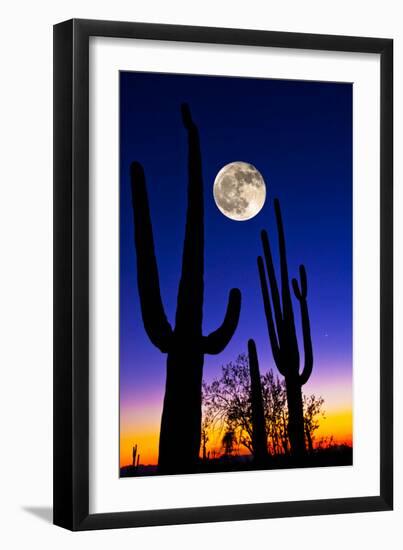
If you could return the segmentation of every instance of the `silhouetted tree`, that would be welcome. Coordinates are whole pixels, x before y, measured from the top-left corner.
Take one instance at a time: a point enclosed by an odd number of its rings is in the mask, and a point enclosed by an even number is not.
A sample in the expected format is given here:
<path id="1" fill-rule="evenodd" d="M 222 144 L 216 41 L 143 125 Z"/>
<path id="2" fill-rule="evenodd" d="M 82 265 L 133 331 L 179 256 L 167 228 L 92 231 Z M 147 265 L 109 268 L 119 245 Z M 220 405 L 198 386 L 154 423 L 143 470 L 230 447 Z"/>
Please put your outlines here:
<path id="1" fill-rule="evenodd" d="M 208 458 L 209 453 L 207 453 L 207 444 L 209 440 L 209 436 L 208 434 L 210 426 L 211 426 L 212 420 L 210 416 L 210 411 L 206 410 L 205 409 L 205 414 L 203 415 L 202 426 L 201 438 L 202 452 L 202 458 L 205 462 Z"/>
<path id="2" fill-rule="evenodd" d="M 253 453 L 252 438 L 252 415 L 250 395 L 250 387 L 249 364 L 247 354 L 241 354 L 235 361 L 222 366 L 222 371 L 221 378 L 213 380 L 210 384 L 203 383 L 203 416 L 209 418 L 209 430 L 213 430 L 218 433 L 224 433 L 229 430 L 234 432 L 236 441 Z"/>
<path id="3" fill-rule="evenodd" d="M 304 367 L 300 374 L 300 356 L 294 318 L 294 314 L 290 291 L 284 231 L 279 202 L 276 198 L 274 204 L 278 234 L 281 278 L 281 298 L 277 281 L 267 232 L 263 230 L 261 235 L 268 279 L 270 288 L 269 292 L 264 265 L 262 257 L 258 256 L 258 268 L 271 347 L 274 361 L 280 373 L 284 376 L 287 392 L 288 414 L 288 432 L 292 453 L 297 456 L 305 455 L 305 430 L 303 414 L 302 387 L 308 380 L 311 374 L 313 366 L 313 356 L 309 317 L 307 303 L 307 281 L 305 267 L 300 264 L 300 287 L 296 279 L 291 280 L 295 296 L 299 302 L 300 306 L 305 358 Z"/>
<path id="4" fill-rule="evenodd" d="M 266 430 L 268 437 L 268 447 L 270 454 L 274 455 L 285 454 L 289 454 L 290 447 L 288 436 L 288 415 L 286 390 L 284 381 L 280 381 L 279 377 L 274 375 L 273 371 L 270 370 L 262 376 L 262 385 L 263 399 L 265 408 Z"/>
<path id="5" fill-rule="evenodd" d="M 304 422 L 306 439 L 307 440 L 309 452 L 312 453 L 314 449 L 313 443 L 315 438 L 314 433 L 319 427 L 319 423 L 318 418 L 320 415 L 324 418 L 324 412 L 322 411 L 322 407 L 324 403 L 323 397 L 317 398 L 313 395 L 308 396 L 304 395 L 303 398 Z"/>
<path id="6" fill-rule="evenodd" d="M 222 439 L 222 443 L 224 450 L 224 455 L 228 457 L 228 456 L 232 455 L 234 446 L 235 439 L 235 435 L 233 431 L 231 430 L 227 430 L 224 435 Z"/>
<path id="7" fill-rule="evenodd" d="M 201 391 L 204 354 L 218 354 L 225 348 L 236 330 L 240 313 L 241 295 L 238 289 L 231 290 L 223 325 L 206 337 L 202 335 L 202 328 L 204 293 L 204 213 L 201 157 L 198 131 L 187 105 L 182 105 L 182 119 L 188 135 L 188 177 L 188 202 L 181 274 L 178 293 L 175 326 L 173 330 L 167 319 L 162 302 L 145 179 L 142 166 L 136 162 L 132 163 L 131 172 L 136 254 L 137 260 L 137 281 L 144 327 L 152 343 L 164 353 L 168 354 L 165 392 L 160 433 L 158 466 L 161 473 L 176 473 L 192 471 L 198 459 L 201 440 Z"/>
<path id="8" fill-rule="evenodd" d="M 317 443 L 315 448 L 318 450 L 326 449 L 330 449 L 336 446 L 335 444 L 333 435 L 329 436 L 322 436 Z"/>
<path id="9" fill-rule="evenodd" d="M 214 380 L 209 384 L 203 383 L 203 425 L 209 433 L 224 434 L 229 431 L 233 433 L 233 444 L 238 443 L 256 456 L 257 450 L 253 435 L 253 414 L 250 370 L 248 356 L 244 354 L 240 354 L 235 361 L 222 366 L 221 377 Z M 288 417 L 287 396 L 285 383 L 271 370 L 260 376 L 261 391 L 267 441 L 267 448 L 270 455 L 288 454 L 290 450 L 288 431 Z M 323 409 L 324 401 L 322 397 L 318 398 L 313 394 L 308 397 L 303 396 L 304 402 L 304 415 L 305 435 L 309 446 L 309 436 L 313 445 L 315 431 L 319 425 L 319 419 L 320 415 L 324 416 Z"/>

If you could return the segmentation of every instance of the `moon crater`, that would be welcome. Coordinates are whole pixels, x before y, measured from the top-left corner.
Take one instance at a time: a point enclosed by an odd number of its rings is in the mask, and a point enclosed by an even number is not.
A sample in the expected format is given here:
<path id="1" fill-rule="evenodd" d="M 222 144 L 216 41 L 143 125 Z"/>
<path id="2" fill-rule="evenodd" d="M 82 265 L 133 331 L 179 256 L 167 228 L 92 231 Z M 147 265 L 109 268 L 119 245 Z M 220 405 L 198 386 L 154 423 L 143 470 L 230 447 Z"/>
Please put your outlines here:
<path id="1" fill-rule="evenodd" d="M 233 220 L 240 221 L 244 221 L 252 218 L 258 214 L 264 205 L 266 197 L 266 186 L 263 178 L 259 171 L 251 164 L 241 161 L 237 161 L 225 165 L 218 173 L 214 181 L 213 192 L 215 202 L 218 208 L 224 215 Z"/>

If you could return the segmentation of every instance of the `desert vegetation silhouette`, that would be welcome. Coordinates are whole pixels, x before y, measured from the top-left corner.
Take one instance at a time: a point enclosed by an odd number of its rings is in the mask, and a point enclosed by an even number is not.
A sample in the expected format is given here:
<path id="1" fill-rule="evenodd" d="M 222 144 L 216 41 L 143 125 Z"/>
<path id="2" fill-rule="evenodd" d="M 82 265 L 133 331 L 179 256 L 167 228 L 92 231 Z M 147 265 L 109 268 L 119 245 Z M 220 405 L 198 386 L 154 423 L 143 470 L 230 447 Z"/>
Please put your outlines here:
<path id="1" fill-rule="evenodd" d="M 288 431 L 289 417 L 286 383 L 270 370 L 264 374 L 260 373 L 257 358 L 256 347 L 252 339 L 248 343 L 248 354 L 242 353 L 233 361 L 222 366 L 221 375 L 209 384 L 203 383 L 203 426 L 206 433 L 232 434 L 232 448 L 237 448 L 240 453 L 244 448 L 253 456 L 256 467 L 270 466 L 273 457 L 294 457 L 290 444 Z M 320 441 L 315 445 L 315 433 L 320 424 L 320 419 L 325 417 L 323 397 L 312 395 L 303 395 L 303 415 L 305 444 L 310 454 L 322 445 L 328 446 L 328 442 Z"/>
<path id="2" fill-rule="evenodd" d="M 300 374 L 300 355 L 294 317 L 294 313 L 290 290 L 284 231 L 279 200 L 275 198 L 274 205 L 278 235 L 281 281 L 281 296 L 277 280 L 267 231 L 262 230 L 261 237 L 269 285 L 267 283 L 266 273 L 263 259 L 260 255 L 257 260 L 264 307 L 273 359 L 280 373 L 284 376 L 287 394 L 288 414 L 288 432 L 292 453 L 298 457 L 302 457 L 306 451 L 304 429 L 302 386 L 307 382 L 311 375 L 313 366 L 313 353 L 307 299 L 307 279 L 305 267 L 301 264 L 299 268 L 300 280 L 300 287 L 296 279 L 291 280 L 294 294 L 300 305 L 304 350 L 304 366 Z"/>
<path id="3" fill-rule="evenodd" d="M 131 166 L 131 177 L 137 271 L 137 281 L 144 327 L 151 342 L 163 353 L 167 354 L 166 381 L 159 442 L 158 471 L 165 474 L 193 472 L 198 461 L 201 442 L 202 404 L 202 385 L 204 354 L 219 354 L 230 341 L 238 325 L 241 303 L 240 289 L 231 289 L 227 309 L 222 325 L 208 336 L 202 334 L 204 291 L 204 212 L 202 166 L 198 129 L 186 104 L 181 105 L 183 123 L 188 136 L 188 180 L 186 226 L 174 329 L 169 323 L 162 302 L 149 206 L 144 173 L 141 163 L 133 162 Z"/>
<path id="4" fill-rule="evenodd" d="M 264 410 L 260 372 L 256 346 L 255 341 L 251 338 L 248 342 L 248 351 L 250 383 L 251 416 L 252 424 L 251 436 L 253 452 L 255 462 L 259 465 L 264 465 L 268 459 L 267 444 L 267 436 L 266 431 Z"/>

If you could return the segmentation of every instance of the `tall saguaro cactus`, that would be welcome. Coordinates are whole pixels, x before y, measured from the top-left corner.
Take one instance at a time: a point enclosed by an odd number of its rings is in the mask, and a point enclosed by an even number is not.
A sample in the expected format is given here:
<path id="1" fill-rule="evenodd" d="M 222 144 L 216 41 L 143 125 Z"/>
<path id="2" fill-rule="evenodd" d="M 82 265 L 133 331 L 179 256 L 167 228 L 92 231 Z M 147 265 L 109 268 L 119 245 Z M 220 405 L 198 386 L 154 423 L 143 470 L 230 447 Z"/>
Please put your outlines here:
<path id="1" fill-rule="evenodd" d="M 264 410 L 261 383 L 259 365 L 255 341 L 251 338 L 248 342 L 248 347 L 249 365 L 251 385 L 251 398 L 252 420 L 252 447 L 256 464 L 260 465 L 264 465 L 268 457 L 267 446 L 267 440 Z"/>
<path id="2" fill-rule="evenodd" d="M 284 231 L 279 201 L 275 198 L 274 205 L 278 234 L 281 280 L 281 297 L 273 263 L 269 239 L 266 231 L 261 231 L 262 242 L 271 296 L 270 296 L 262 257 L 258 256 L 258 267 L 269 336 L 273 357 L 278 370 L 285 377 L 289 418 L 288 427 L 288 433 L 293 454 L 297 456 L 303 456 L 305 452 L 304 425 L 302 395 L 301 387 L 309 380 L 313 366 L 313 356 L 309 316 L 307 302 L 307 280 L 305 268 L 302 264 L 299 268 L 300 278 L 300 287 L 296 279 L 292 279 L 292 285 L 295 296 L 300 305 L 304 350 L 304 366 L 300 374 L 300 356 L 296 332 L 293 307 L 290 290 Z"/>
<path id="3" fill-rule="evenodd" d="M 241 293 L 237 288 L 230 291 L 227 309 L 223 323 L 218 329 L 207 336 L 203 336 L 202 329 L 204 290 L 204 213 L 201 157 L 198 131 L 187 105 L 182 105 L 182 119 L 188 135 L 188 201 L 181 276 L 178 290 L 175 328 L 169 324 L 162 303 L 149 207 L 143 168 L 138 162 L 132 163 L 131 170 L 138 288 L 144 327 L 152 343 L 163 353 L 167 353 L 166 384 L 160 433 L 158 466 L 161 473 L 181 473 L 193 470 L 198 459 L 201 439 L 201 395 L 204 354 L 218 354 L 226 347 L 235 332 L 240 315 Z"/>

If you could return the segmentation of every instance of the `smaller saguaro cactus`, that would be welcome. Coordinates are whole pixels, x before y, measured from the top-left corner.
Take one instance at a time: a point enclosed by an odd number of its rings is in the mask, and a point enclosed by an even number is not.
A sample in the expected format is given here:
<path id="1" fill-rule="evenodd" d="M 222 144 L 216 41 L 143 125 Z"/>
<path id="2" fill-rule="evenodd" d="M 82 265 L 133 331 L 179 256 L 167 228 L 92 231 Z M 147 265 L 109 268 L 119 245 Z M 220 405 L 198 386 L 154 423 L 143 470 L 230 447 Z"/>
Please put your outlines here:
<path id="1" fill-rule="evenodd" d="M 312 372 L 313 364 L 313 355 L 309 316 L 307 302 L 307 279 L 304 265 L 300 265 L 299 269 L 300 277 L 300 286 L 296 279 L 292 279 L 292 287 L 296 298 L 300 305 L 304 350 L 304 366 L 300 374 L 300 356 L 296 332 L 293 307 L 290 290 L 284 231 L 279 201 L 275 198 L 274 205 L 278 234 L 281 282 L 281 296 L 275 272 L 269 239 L 266 231 L 262 231 L 261 236 L 269 285 L 267 284 L 265 267 L 262 257 L 258 256 L 258 267 L 264 306 L 273 358 L 278 369 L 285 379 L 289 417 L 288 426 L 288 434 L 293 455 L 301 457 L 306 453 L 305 441 L 302 393 L 301 388 L 308 380 Z"/>
<path id="2" fill-rule="evenodd" d="M 254 459 L 257 464 L 264 464 L 268 458 L 267 445 L 267 439 L 265 423 L 264 409 L 259 365 L 255 341 L 251 338 L 248 342 L 249 368 L 250 372 L 251 388 L 252 427 L 252 446 L 254 455 Z"/>
<path id="3" fill-rule="evenodd" d="M 136 443 L 132 448 L 132 465 L 134 466 L 136 465 L 136 461 L 137 449 L 138 447 Z"/>

